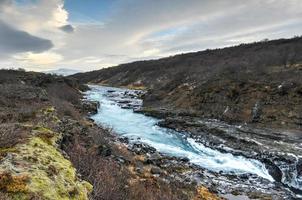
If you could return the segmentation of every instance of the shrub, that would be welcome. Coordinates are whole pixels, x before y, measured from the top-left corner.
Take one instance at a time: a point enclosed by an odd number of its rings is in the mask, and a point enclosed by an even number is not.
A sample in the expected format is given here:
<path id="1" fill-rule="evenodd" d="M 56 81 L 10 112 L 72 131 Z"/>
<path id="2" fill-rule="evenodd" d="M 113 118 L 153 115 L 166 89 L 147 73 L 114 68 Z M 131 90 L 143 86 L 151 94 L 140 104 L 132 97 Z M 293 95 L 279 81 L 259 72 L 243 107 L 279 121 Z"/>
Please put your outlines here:
<path id="1" fill-rule="evenodd" d="M 5 148 L 10 148 L 14 146 L 18 143 L 24 141 L 27 137 L 27 135 L 25 131 L 19 125 L 15 124 L 1 124 L 0 127 L 0 146 L 2 149 Z"/>

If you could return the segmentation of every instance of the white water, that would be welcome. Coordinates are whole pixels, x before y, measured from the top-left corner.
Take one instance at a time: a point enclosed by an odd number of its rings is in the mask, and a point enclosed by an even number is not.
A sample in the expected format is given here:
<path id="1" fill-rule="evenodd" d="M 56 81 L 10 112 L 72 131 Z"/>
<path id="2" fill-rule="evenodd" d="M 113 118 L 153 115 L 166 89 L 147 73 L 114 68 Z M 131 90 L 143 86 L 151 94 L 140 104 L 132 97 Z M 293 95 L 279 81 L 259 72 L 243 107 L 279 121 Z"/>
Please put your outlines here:
<path id="1" fill-rule="evenodd" d="M 158 121 L 157 119 L 143 115 L 144 114 L 135 113 L 130 109 L 123 109 L 119 107 L 117 103 L 105 95 L 110 88 L 98 86 L 91 86 L 91 90 L 87 92 L 87 99 L 98 101 L 100 102 L 101 106 L 96 115 L 92 116 L 92 118 L 95 122 L 112 128 L 118 134 L 124 137 L 127 137 L 133 140 L 138 140 L 147 144 L 155 148 L 160 152 L 169 156 L 184 157 L 189 158 L 190 162 L 209 170 L 217 172 L 222 171 L 226 173 L 235 173 L 239 174 L 248 173 L 255 174 L 271 181 L 274 181 L 263 164 L 256 160 L 249 159 L 239 156 L 234 156 L 229 153 L 222 153 L 216 150 L 214 150 L 196 142 L 193 139 L 185 137 L 181 134 L 169 129 L 160 127 L 156 125 Z M 114 90 L 121 93 L 126 90 L 122 89 L 114 88 Z"/>

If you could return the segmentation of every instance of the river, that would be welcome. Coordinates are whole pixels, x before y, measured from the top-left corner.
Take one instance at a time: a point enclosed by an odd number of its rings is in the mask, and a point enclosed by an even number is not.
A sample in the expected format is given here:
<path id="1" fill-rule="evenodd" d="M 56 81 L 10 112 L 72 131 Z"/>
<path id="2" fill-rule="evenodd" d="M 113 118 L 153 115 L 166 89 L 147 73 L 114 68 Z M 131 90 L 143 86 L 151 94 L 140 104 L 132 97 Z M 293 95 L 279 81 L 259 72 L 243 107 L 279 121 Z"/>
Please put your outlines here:
<path id="1" fill-rule="evenodd" d="M 100 107 L 97 114 L 96 114 L 91 117 L 97 123 L 112 128 L 116 134 L 128 138 L 133 142 L 140 142 L 145 143 L 157 149 L 158 152 L 169 156 L 184 157 L 188 158 L 190 162 L 208 170 L 216 172 L 221 172 L 233 174 L 254 174 L 273 182 L 274 180 L 269 174 L 264 164 L 256 160 L 250 159 L 240 156 L 235 156 L 229 153 L 223 153 L 205 146 L 195 141 L 195 140 L 173 130 L 156 126 L 159 120 L 139 113 L 135 113 L 132 109 L 123 109 L 119 104 L 119 102 L 126 102 L 130 99 L 126 99 L 122 94 L 126 91 L 131 92 L 130 90 L 118 88 L 114 88 L 99 86 L 90 86 L 91 90 L 87 92 L 87 99 L 100 102 Z M 134 104 L 138 105 L 142 103 L 140 99 L 136 99 Z"/>

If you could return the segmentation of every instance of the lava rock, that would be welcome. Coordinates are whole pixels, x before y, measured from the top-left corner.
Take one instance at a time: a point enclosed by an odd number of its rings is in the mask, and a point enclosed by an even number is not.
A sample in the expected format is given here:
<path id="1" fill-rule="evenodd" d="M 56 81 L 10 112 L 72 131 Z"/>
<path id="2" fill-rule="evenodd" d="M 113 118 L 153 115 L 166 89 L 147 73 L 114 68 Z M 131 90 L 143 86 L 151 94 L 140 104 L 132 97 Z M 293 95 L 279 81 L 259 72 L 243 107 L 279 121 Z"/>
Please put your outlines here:
<path id="1" fill-rule="evenodd" d="M 99 155 L 104 156 L 102 157 L 106 157 L 111 156 L 112 152 L 112 150 L 108 147 L 105 145 L 101 145 L 98 147 L 98 151 Z"/>
<path id="2" fill-rule="evenodd" d="M 297 172 L 297 176 L 302 176 L 302 159 L 299 159 L 296 166 Z"/>
<path id="3" fill-rule="evenodd" d="M 252 122 L 259 122 L 262 112 L 262 106 L 260 102 L 261 101 L 257 101 L 252 109 L 251 116 L 252 114 Z"/>
<path id="4" fill-rule="evenodd" d="M 128 100 L 127 100 L 121 100 L 117 102 L 120 104 L 128 104 L 132 102 Z"/>
<path id="5" fill-rule="evenodd" d="M 180 159 L 181 161 L 186 163 L 190 161 L 189 158 L 185 157 Z"/>
<path id="6" fill-rule="evenodd" d="M 263 162 L 265 165 L 269 173 L 274 179 L 275 181 L 280 182 L 281 182 L 282 178 L 282 174 L 283 176 L 282 172 L 277 165 L 275 165 L 272 161 L 268 159 L 264 159 Z"/>
<path id="7" fill-rule="evenodd" d="M 141 154 L 139 155 L 144 154 L 151 153 L 151 154 L 156 152 L 156 149 L 146 144 L 140 143 L 135 143 L 134 145 L 133 143 L 132 150 L 138 154 Z"/>
<path id="8" fill-rule="evenodd" d="M 129 144 L 129 139 L 127 137 L 123 137 L 118 139 L 121 143 L 128 144 Z"/>
<path id="9" fill-rule="evenodd" d="M 91 114 L 96 114 L 98 110 L 98 109 L 100 106 L 99 102 L 95 101 L 85 101 L 83 102 L 82 103 L 82 108 L 83 112 Z"/>
<path id="10" fill-rule="evenodd" d="M 161 174 L 161 169 L 157 167 L 152 167 L 150 171 L 152 174 Z"/>

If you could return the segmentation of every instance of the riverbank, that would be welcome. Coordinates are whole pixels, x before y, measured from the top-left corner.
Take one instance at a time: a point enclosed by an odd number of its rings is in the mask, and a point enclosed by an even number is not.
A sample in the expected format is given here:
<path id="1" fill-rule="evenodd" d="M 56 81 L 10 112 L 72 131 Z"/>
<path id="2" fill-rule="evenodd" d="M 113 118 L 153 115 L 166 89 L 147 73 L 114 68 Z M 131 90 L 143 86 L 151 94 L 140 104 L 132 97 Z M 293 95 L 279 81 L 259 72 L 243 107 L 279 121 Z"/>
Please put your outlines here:
<path id="1" fill-rule="evenodd" d="M 294 193 L 301 196 L 301 170 L 302 172 L 301 159 L 302 152 L 300 142 L 302 138 L 300 133 L 295 131 L 280 131 L 273 129 L 255 127 L 255 126 L 244 124 L 231 125 L 219 120 L 207 119 L 201 118 L 197 116 L 189 114 L 183 114 L 175 113 L 164 110 L 143 109 L 135 111 L 146 115 L 155 117 L 162 120 L 158 124 L 159 126 L 168 128 L 185 133 L 200 143 L 206 146 L 223 152 L 258 160 L 264 163 L 270 174 L 275 180 L 277 182 L 289 189 Z"/>
<path id="2" fill-rule="evenodd" d="M 239 174 L 235 172 L 224 172 L 227 167 L 218 172 L 214 172 L 205 168 L 190 163 L 190 157 L 176 158 L 167 156 L 165 149 L 169 146 L 169 152 L 172 153 L 177 150 L 177 157 L 183 155 L 183 152 L 176 148 L 172 149 L 169 145 L 162 146 L 165 141 L 174 145 L 177 139 L 170 135 L 168 141 L 164 139 L 162 133 L 156 137 L 157 133 L 154 130 L 159 131 L 161 130 L 152 125 L 158 121 L 151 118 L 145 118 L 138 114 L 131 114 L 134 108 L 138 113 L 143 111 L 136 108 L 140 107 L 139 102 L 140 91 L 134 91 L 116 88 L 110 88 L 94 86 L 90 94 L 90 98 L 99 100 L 101 105 L 101 112 L 91 117 L 96 121 L 104 125 L 108 125 L 118 132 L 117 135 L 122 135 L 121 141 L 127 144 L 129 149 L 139 154 L 147 154 L 147 162 L 155 163 L 159 171 L 168 167 L 169 173 L 175 176 L 175 171 L 181 172 L 183 178 L 181 182 L 194 182 L 200 185 L 205 185 L 212 191 L 221 195 L 227 195 L 231 194 L 249 196 L 247 197 L 262 199 L 270 198 L 277 199 L 281 197 L 287 199 L 293 198 L 300 193 L 292 187 L 292 192 L 288 191 L 288 188 L 299 185 L 286 186 L 290 182 L 294 182 L 290 179 L 292 178 L 298 181 L 299 177 L 290 177 L 294 174 L 296 165 L 288 167 L 294 171 L 281 171 L 272 160 L 281 163 L 287 159 L 293 159 L 290 153 L 300 154 L 299 146 L 293 146 L 293 149 L 288 149 L 289 152 L 283 151 L 292 141 L 288 141 L 284 146 L 277 144 L 266 147 L 266 143 L 270 143 L 272 138 L 276 133 L 267 133 L 267 130 L 259 129 L 254 129 L 247 127 L 240 127 L 226 124 L 215 120 L 203 121 L 199 122 L 200 118 L 195 118 L 195 121 L 190 121 L 194 118 L 181 119 L 178 115 L 178 120 L 171 118 L 159 121 L 159 125 L 171 128 L 182 134 L 186 137 L 192 138 L 200 144 L 226 154 L 238 156 L 258 160 L 264 163 L 269 172 L 274 177 L 275 183 L 249 173 Z M 252 146 L 248 149 L 244 149 L 244 146 L 249 146 L 248 140 L 253 144 L 263 142 L 263 146 Z M 259 135 L 254 141 L 249 139 L 251 135 Z M 176 163 L 179 170 L 171 170 Z M 152 142 L 148 141 L 153 137 L 158 138 Z M 220 158 L 212 157 L 214 158 L 209 159 L 213 161 Z M 237 138 L 233 135 L 238 135 L 243 138 Z M 280 143 L 286 142 L 284 137 Z M 201 159 L 205 159 L 208 155 L 204 155 Z M 205 166 L 206 160 L 204 160 L 202 165 Z M 152 126 L 153 131 L 147 127 Z M 225 161 L 219 164 L 223 166 Z M 296 147 L 296 152 L 292 150 Z M 296 159 L 291 161 L 296 163 Z M 161 115 L 152 115 L 158 117 Z M 275 151 L 276 154 L 270 154 Z M 271 147 L 271 151 L 267 150 Z M 280 181 L 288 181 L 283 183 Z M 127 119 L 125 122 L 123 118 Z M 284 180 L 282 176 L 286 177 Z M 151 138 L 147 135 L 150 134 Z"/>

